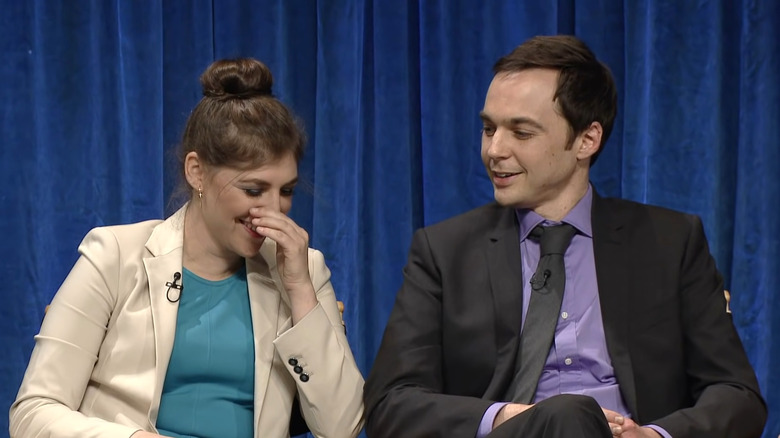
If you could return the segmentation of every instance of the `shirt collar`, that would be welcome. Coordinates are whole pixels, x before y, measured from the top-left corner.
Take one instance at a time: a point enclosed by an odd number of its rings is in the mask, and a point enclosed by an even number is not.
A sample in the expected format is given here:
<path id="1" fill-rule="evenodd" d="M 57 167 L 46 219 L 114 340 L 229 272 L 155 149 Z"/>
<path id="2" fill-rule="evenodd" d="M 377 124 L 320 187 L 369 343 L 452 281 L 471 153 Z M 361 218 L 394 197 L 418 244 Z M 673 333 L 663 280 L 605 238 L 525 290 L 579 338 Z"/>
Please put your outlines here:
<path id="1" fill-rule="evenodd" d="M 533 228 L 540 224 L 547 226 L 558 225 L 562 223 L 567 223 L 575 227 L 579 233 L 592 238 L 591 210 L 593 197 L 592 187 L 589 183 L 586 193 L 560 222 L 552 221 L 548 220 L 531 210 L 525 209 L 516 209 L 516 213 L 519 225 L 519 236 L 521 241 L 525 240 Z"/>

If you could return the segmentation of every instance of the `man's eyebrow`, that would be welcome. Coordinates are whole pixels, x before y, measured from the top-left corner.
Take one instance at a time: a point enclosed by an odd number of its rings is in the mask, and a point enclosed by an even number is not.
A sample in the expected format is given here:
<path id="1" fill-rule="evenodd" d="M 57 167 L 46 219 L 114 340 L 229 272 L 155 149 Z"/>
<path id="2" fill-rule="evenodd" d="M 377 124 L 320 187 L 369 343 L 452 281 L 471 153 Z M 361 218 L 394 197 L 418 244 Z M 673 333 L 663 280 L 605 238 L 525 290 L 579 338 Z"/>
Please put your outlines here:
<path id="1" fill-rule="evenodd" d="M 510 124 L 514 126 L 521 125 L 529 125 L 533 127 L 542 131 L 545 131 L 544 127 L 541 124 L 534 120 L 526 117 L 516 117 L 518 118 L 513 118 L 509 120 Z"/>
<path id="2" fill-rule="evenodd" d="M 509 124 L 513 126 L 524 125 L 529 125 L 533 127 L 542 131 L 545 131 L 545 129 L 541 124 L 534 120 L 530 118 L 524 117 L 516 117 L 508 120 Z M 484 122 L 495 123 L 484 111 L 479 112 L 479 116 Z"/>

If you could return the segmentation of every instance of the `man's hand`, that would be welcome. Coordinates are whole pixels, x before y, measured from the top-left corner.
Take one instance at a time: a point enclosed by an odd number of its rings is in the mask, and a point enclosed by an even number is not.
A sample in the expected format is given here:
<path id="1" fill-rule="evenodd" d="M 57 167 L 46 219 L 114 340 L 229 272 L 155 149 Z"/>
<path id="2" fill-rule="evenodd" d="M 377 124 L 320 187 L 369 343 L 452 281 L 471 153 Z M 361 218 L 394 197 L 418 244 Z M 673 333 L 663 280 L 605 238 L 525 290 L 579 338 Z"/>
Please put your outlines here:
<path id="1" fill-rule="evenodd" d="M 495 429 L 499 426 L 513 417 L 519 414 L 532 407 L 533 405 L 520 404 L 516 403 L 510 403 L 501 408 L 494 420 L 493 429 Z"/>
<path id="2" fill-rule="evenodd" d="M 629 438 L 662 438 L 660 434 L 653 429 L 640 426 L 631 419 L 623 416 L 617 412 L 602 408 L 609 424 L 610 429 L 614 437 Z"/>

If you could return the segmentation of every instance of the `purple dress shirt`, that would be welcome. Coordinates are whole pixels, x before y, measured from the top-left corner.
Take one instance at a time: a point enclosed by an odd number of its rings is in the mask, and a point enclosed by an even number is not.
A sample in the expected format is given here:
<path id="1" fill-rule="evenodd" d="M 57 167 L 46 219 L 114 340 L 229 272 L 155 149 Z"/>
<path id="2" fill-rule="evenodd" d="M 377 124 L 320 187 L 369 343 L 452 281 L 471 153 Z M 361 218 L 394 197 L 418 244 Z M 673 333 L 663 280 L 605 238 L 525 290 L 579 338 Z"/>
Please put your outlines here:
<path id="1" fill-rule="evenodd" d="M 597 285 L 591 224 L 592 189 L 590 185 L 585 195 L 566 216 L 562 221 L 573 226 L 578 230 L 564 256 L 566 279 L 563 299 L 552 346 L 542 371 L 534 398 L 534 404 L 557 394 L 580 394 L 593 397 L 601 407 L 618 412 L 627 417 L 631 416 L 622 398 L 607 349 Z M 562 223 L 550 221 L 530 210 L 517 210 L 523 279 L 530 279 L 534 273 L 540 257 L 539 243 L 527 238 L 533 228 L 540 224 L 545 227 Z M 507 403 L 495 403 L 484 413 L 476 438 L 484 438 L 492 429 L 492 425 L 498 412 Z M 530 281 L 523 281 L 522 320 L 524 324 L 531 294 Z M 659 427 L 649 425 L 665 438 L 672 438 L 666 431 Z"/>

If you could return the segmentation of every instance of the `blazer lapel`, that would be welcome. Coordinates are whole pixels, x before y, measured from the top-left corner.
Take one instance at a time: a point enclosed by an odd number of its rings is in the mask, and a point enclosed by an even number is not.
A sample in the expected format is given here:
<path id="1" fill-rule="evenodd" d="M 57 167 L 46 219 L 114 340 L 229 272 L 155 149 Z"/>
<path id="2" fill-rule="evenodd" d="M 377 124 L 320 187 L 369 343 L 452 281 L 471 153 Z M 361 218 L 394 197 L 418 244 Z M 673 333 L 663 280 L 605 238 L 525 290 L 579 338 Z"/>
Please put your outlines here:
<path id="1" fill-rule="evenodd" d="M 261 257 L 255 260 L 247 259 L 247 279 L 251 312 L 253 325 L 255 358 L 254 417 L 256 433 L 260 434 L 260 416 L 267 391 L 275 354 L 273 343 L 276 337 L 290 327 L 291 319 L 289 312 L 283 311 L 289 306 L 281 306 L 282 294 L 280 294 L 281 284 L 276 267 L 276 243 L 267 238 L 260 251 Z"/>
<path id="2" fill-rule="evenodd" d="M 513 208 L 500 208 L 495 227 L 489 237 L 486 247 L 486 260 L 494 306 L 497 359 L 493 377 L 485 393 L 486 398 L 501 400 L 505 396 L 506 388 L 513 376 L 522 316 L 522 266 L 517 221 Z"/>
<path id="3" fill-rule="evenodd" d="M 154 335 L 156 362 L 155 360 L 155 397 L 150 412 L 150 421 L 155 424 L 159 407 L 159 402 L 172 350 L 175 335 L 178 306 L 178 299 L 172 294 L 173 303 L 167 297 L 168 288 L 165 284 L 172 281 L 174 273 L 182 271 L 182 257 L 184 214 L 186 205 L 177 212 L 155 228 L 146 243 L 146 247 L 152 256 L 143 259 L 148 281 L 148 286 Z"/>
<path id="4" fill-rule="evenodd" d="M 631 256 L 627 243 L 620 214 L 612 209 L 607 201 L 594 193 L 592 216 L 594 256 L 602 317 L 607 347 L 623 398 L 632 414 L 636 419 L 637 411 L 636 389 L 631 359 L 628 348 L 629 344 L 629 315 L 623 304 L 628 297 L 626 289 L 630 283 L 628 262 Z"/>

